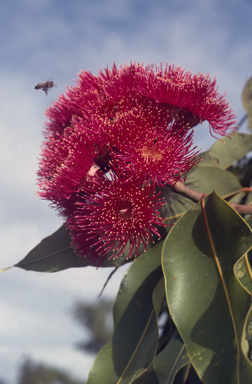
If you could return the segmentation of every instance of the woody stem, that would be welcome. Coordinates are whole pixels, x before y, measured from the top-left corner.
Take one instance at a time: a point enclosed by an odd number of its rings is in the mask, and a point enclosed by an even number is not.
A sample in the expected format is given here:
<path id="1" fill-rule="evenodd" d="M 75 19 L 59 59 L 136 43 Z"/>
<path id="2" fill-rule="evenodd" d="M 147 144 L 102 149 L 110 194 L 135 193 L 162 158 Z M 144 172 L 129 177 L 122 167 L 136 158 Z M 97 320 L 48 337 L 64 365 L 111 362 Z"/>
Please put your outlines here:
<path id="1" fill-rule="evenodd" d="M 174 191 L 188 198 L 197 203 L 198 202 L 207 195 L 207 194 L 195 191 L 188 187 L 183 183 L 179 181 L 172 187 Z M 238 213 L 245 214 L 252 214 L 252 205 L 243 205 L 230 202 L 229 201 L 229 205 L 235 209 Z M 251 188 L 245 188 L 239 191 L 240 192 L 247 192 L 251 191 Z"/>

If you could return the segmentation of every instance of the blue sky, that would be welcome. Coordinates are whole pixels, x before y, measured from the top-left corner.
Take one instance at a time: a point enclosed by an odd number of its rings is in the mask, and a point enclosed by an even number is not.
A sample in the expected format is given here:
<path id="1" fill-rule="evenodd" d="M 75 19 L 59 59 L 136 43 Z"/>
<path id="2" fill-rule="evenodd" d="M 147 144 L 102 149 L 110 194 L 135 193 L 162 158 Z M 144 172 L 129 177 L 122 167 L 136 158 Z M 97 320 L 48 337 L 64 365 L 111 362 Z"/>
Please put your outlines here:
<path id="1" fill-rule="evenodd" d="M 21 259 L 43 238 L 55 231 L 63 223 L 46 202 L 39 200 L 35 193 L 37 164 L 41 143 L 45 109 L 77 78 L 77 73 L 85 68 L 97 74 L 99 69 L 114 62 L 118 65 L 137 60 L 143 64 L 166 62 L 174 63 L 194 72 L 202 72 L 216 78 L 221 92 L 227 91 L 227 96 L 239 119 L 244 115 L 241 99 L 242 88 L 252 73 L 252 2 L 248 0 L 182 0 L 169 1 L 129 0 L 75 0 L 11 1 L 3 0 L 0 5 L 1 15 L 1 59 L 0 63 L 1 99 L 0 121 L 1 125 L 0 176 L 1 180 L 0 231 L 1 254 L 0 269 L 13 265 Z M 13 383 L 15 378 L 15 371 L 23 355 L 30 355 L 37 359 L 66 369 L 79 378 L 86 378 L 93 357 L 85 356 L 72 348 L 73 344 L 83 337 L 83 331 L 71 320 L 70 309 L 74 302 L 80 300 L 95 301 L 110 270 L 90 268 L 73 269 L 55 274 L 32 273 L 15 268 L 0 274 L 0 304 L 1 312 L 0 335 L 0 376 Z M 195 143 L 205 150 L 215 141 L 209 134 L 207 124 L 196 128 Z M 116 295 L 123 271 L 114 276 L 103 297 Z M 43 91 L 33 90 L 36 84 L 50 79 L 58 85 L 46 96 Z"/>

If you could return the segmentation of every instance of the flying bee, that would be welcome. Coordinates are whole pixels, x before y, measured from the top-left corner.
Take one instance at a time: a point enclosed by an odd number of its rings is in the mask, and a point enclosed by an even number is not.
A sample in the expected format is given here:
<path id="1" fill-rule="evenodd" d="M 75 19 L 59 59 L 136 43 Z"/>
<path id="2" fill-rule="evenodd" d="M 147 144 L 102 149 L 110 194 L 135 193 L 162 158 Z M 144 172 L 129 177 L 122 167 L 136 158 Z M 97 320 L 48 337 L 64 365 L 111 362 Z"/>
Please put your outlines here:
<path id="1" fill-rule="evenodd" d="M 47 96 L 48 92 L 49 89 L 54 87 L 55 86 L 56 86 L 53 81 L 45 81 L 47 82 L 37 84 L 35 87 L 35 89 L 43 89 L 41 90 L 45 91 L 45 92 Z"/>

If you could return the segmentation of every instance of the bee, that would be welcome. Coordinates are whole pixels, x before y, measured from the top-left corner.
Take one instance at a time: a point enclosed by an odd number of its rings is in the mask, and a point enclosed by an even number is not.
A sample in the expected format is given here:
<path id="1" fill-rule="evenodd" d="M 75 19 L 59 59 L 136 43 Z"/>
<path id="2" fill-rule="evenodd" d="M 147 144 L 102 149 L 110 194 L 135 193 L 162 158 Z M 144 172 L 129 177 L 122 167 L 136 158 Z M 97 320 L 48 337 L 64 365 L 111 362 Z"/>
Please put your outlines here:
<path id="1" fill-rule="evenodd" d="M 55 86 L 56 86 L 53 81 L 45 81 L 47 82 L 37 84 L 35 87 L 35 89 L 43 89 L 41 90 L 45 91 L 45 92 L 47 96 L 48 92 L 49 89 L 54 87 Z"/>

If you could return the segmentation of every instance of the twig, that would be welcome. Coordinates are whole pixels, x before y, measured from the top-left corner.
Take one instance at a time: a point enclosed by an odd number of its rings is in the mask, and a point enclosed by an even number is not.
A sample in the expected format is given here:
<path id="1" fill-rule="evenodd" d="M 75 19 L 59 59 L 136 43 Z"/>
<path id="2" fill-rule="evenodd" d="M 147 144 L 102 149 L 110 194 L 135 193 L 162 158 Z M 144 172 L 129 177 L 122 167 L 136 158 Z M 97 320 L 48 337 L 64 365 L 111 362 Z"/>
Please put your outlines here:
<path id="1" fill-rule="evenodd" d="M 201 193 L 191 189 L 191 188 L 188 187 L 183 183 L 179 181 L 173 186 L 171 186 L 174 191 L 190 199 L 195 202 L 199 202 L 200 201 L 202 197 L 206 196 L 208 194 Z"/>
<path id="2" fill-rule="evenodd" d="M 198 202 L 208 194 L 198 192 L 191 189 L 181 182 L 178 181 L 172 188 L 174 191 L 190 199 L 195 202 Z M 252 214 L 252 206 L 250 205 L 243 205 L 230 202 L 228 204 L 235 209 L 238 213 L 245 214 Z M 251 188 L 242 188 L 241 190 L 237 191 L 237 193 L 246 192 L 252 192 Z"/>
<path id="3" fill-rule="evenodd" d="M 230 202 L 229 201 L 229 205 L 235 209 L 238 213 L 245 214 L 252 214 L 252 206 L 250 205 L 243 205 Z"/>
<path id="4" fill-rule="evenodd" d="M 241 189 L 231 193 L 227 195 L 225 195 L 225 199 L 230 198 L 230 197 L 238 194 L 244 192 L 252 192 L 252 187 L 245 187 Z"/>

